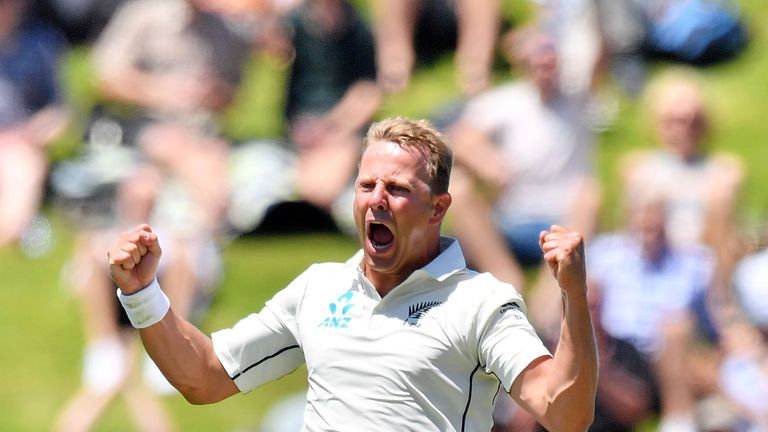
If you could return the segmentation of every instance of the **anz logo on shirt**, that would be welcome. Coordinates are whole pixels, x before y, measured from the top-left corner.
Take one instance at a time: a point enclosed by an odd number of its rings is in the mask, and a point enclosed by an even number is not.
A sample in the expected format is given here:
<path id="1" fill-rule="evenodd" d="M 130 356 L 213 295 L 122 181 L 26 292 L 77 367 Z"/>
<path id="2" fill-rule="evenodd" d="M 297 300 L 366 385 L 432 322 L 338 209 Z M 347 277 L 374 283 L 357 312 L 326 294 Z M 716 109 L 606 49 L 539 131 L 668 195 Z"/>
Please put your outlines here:
<path id="1" fill-rule="evenodd" d="M 347 314 L 354 305 L 350 302 L 353 295 L 353 291 L 348 291 L 340 296 L 336 301 L 329 304 L 330 315 L 321 322 L 318 327 L 344 328 L 348 328 L 351 317 L 347 316 Z"/>

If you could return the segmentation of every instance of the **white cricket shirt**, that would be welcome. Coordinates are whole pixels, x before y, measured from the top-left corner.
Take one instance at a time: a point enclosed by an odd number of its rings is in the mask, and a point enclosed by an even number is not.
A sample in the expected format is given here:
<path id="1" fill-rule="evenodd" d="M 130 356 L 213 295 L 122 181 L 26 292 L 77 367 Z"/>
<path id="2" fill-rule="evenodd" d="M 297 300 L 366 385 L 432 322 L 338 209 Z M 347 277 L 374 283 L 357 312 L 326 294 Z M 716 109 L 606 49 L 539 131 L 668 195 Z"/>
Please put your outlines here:
<path id="1" fill-rule="evenodd" d="M 491 430 L 493 402 L 501 386 L 507 392 L 520 372 L 536 358 L 550 355 L 524 314 L 525 307 L 521 296 L 511 285 L 500 282 L 488 273 L 480 274 L 467 269 L 458 241 L 442 237 L 440 255 L 391 291 L 382 299 L 360 270 L 362 250 L 345 263 L 314 264 L 267 303 L 261 312 L 244 318 L 232 328 L 215 332 L 212 337 L 217 356 L 240 390 L 247 392 L 266 382 L 282 377 L 306 361 L 309 385 L 304 427 L 306 431 L 476 431 Z"/>

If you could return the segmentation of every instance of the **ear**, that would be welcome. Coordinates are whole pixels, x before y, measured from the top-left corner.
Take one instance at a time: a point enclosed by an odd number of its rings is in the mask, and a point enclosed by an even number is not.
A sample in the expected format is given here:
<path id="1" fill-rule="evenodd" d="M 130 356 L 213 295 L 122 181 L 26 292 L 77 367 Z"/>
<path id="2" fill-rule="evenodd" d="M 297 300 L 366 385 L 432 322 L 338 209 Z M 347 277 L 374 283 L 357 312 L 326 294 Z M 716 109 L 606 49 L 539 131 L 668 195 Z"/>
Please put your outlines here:
<path id="1" fill-rule="evenodd" d="M 430 223 L 439 225 L 445 217 L 446 213 L 452 202 L 452 197 L 449 192 L 444 192 L 433 197 L 433 204 L 432 202 L 433 211 L 432 215 L 430 219 Z"/>

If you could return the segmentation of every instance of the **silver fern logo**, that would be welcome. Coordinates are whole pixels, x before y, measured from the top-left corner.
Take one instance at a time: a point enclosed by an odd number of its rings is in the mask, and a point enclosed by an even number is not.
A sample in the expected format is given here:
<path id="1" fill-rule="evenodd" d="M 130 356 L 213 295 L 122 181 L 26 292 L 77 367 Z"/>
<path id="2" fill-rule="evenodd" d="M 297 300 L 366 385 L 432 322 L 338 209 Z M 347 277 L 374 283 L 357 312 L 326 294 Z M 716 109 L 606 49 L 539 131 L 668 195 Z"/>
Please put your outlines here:
<path id="1" fill-rule="evenodd" d="M 436 306 L 437 306 L 443 303 L 439 301 L 426 301 L 428 302 L 423 302 L 410 306 L 408 312 L 408 318 L 403 322 L 411 326 L 419 326 L 421 318 L 431 309 Z"/>

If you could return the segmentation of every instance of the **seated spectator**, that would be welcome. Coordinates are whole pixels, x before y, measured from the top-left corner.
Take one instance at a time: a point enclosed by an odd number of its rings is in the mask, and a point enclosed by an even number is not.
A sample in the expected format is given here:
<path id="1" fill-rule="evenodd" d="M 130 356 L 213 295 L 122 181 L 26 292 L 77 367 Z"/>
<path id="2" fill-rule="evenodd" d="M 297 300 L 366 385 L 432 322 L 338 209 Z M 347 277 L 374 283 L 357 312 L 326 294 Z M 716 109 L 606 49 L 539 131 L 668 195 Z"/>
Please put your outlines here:
<path id="1" fill-rule="evenodd" d="M 241 34 L 222 12 L 220 3 L 209 0 L 172 0 L 160 2 L 144 0 L 127 3 L 118 10 L 95 45 L 93 55 L 96 76 L 106 102 L 107 112 L 122 121 L 124 141 L 136 147 L 152 166 L 166 176 L 178 178 L 189 190 L 199 208 L 200 226 L 213 234 L 219 229 L 226 206 L 228 191 L 227 176 L 228 144 L 218 136 L 218 115 L 228 107 L 240 82 L 243 67 L 251 52 L 251 42 L 246 34 Z M 125 118 L 116 113 L 126 112 L 126 106 L 138 114 Z"/>
<path id="2" fill-rule="evenodd" d="M 764 238 L 768 231 L 763 230 L 755 235 L 755 241 L 747 241 L 741 255 L 737 259 L 731 279 L 736 311 L 724 327 L 722 342 L 723 360 L 720 367 L 719 380 L 724 393 L 735 404 L 742 416 L 742 421 L 753 430 L 768 430 L 768 370 L 766 366 L 768 359 L 768 305 L 765 300 L 768 296 L 768 249 Z"/>
<path id="3" fill-rule="evenodd" d="M 490 73 L 500 25 L 500 1 L 490 0 L 479 3 L 468 0 L 449 1 L 445 0 L 373 0 L 374 31 L 376 38 L 376 50 L 379 82 L 386 92 L 399 92 L 407 87 L 413 67 L 419 63 L 433 61 L 443 52 L 456 50 L 457 79 L 462 92 L 467 95 L 474 95 L 490 85 Z"/>
<path id="4" fill-rule="evenodd" d="M 449 129 L 456 159 L 452 180 L 452 194 L 454 198 L 454 216 L 450 221 L 450 228 L 460 240 L 469 262 L 479 270 L 492 272 L 499 278 L 522 288 L 524 284 L 523 269 L 539 265 L 541 257 L 536 241 L 539 232 L 555 222 L 574 227 L 587 236 L 593 231 L 599 204 L 599 189 L 591 171 L 592 159 L 592 137 L 583 117 L 588 95 L 564 94 L 558 86 L 558 60 L 552 38 L 535 30 L 527 30 L 517 34 L 507 47 L 521 63 L 524 78 L 491 89 L 469 102 L 457 122 Z M 536 320 L 535 306 L 531 304 L 532 320 Z"/>
<path id="5" fill-rule="evenodd" d="M 599 373 L 594 420 L 588 432 L 632 432 L 642 423 L 658 413 L 659 397 L 657 379 L 653 374 L 652 367 L 644 355 L 637 350 L 634 345 L 622 339 L 611 336 L 602 325 L 601 318 L 602 299 L 599 289 L 590 288 L 588 296 L 599 356 Z M 545 431 L 528 413 L 521 409 L 509 398 L 498 398 L 494 415 L 495 420 L 493 432 L 522 432 Z"/>
<path id="6" fill-rule="evenodd" d="M 588 266 L 590 285 L 602 293 L 601 324 L 610 335 L 626 340 L 633 344 L 651 364 L 660 385 L 661 401 L 661 430 L 695 430 L 695 405 L 700 398 L 717 390 L 712 346 L 717 334 L 713 327 L 708 298 L 712 286 L 715 263 L 713 254 L 706 247 L 693 245 L 679 246 L 670 242 L 667 235 L 665 201 L 657 195 L 628 195 L 627 211 L 630 216 L 630 229 L 622 233 L 601 235 L 594 239 L 589 249 L 590 260 Z M 704 348 L 695 348 L 694 341 L 705 341 Z"/>
<path id="7" fill-rule="evenodd" d="M 60 99 L 58 80 L 59 58 L 65 48 L 63 39 L 52 28 L 39 24 L 23 24 L 25 0 L 5 0 L 0 3 L 0 248 L 18 242 L 32 222 L 40 207 L 48 166 L 46 147 L 68 126 L 69 112 Z"/>
<path id="8" fill-rule="evenodd" d="M 363 132 L 379 107 L 381 94 L 375 81 L 375 59 L 373 38 L 368 27 L 352 6 L 346 0 L 307 0 L 287 15 L 285 28 L 293 53 L 286 94 L 285 116 L 287 123 L 289 141 L 294 147 L 297 158 L 295 171 L 297 196 L 327 211 L 350 184 L 355 174 L 355 166 L 360 154 L 360 143 Z"/>
<path id="9" fill-rule="evenodd" d="M 703 242 L 717 248 L 725 244 L 733 229 L 733 218 L 743 179 L 742 161 L 739 157 L 726 151 L 710 151 L 707 147 L 707 135 L 710 119 L 700 79 L 694 72 L 674 70 L 662 76 L 648 88 L 648 100 L 660 149 L 637 151 L 624 156 L 621 165 L 624 182 L 624 196 L 633 196 L 639 193 L 662 193 L 667 204 L 666 230 L 673 245 L 680 246 Z"/>
<path id="10" fill-rule="evenodd" d="M 67 402 L 55 425 L 60 431 L 86 430 L 95 423 L 115 396 L 125 396 L 140 430 L 169 430 L 172 424 L 150 390 L 126 378 L 138 367 L 145 367 L 151 389 L 163 393 L 173 390 L 159 374 L 151 360 L 135 361 L 135 332 L 124 333 L 115 304 L 114 286 L 94 250 L 104 250 L 103 238 L 114 237 L 116 231 L 151 220 L 167 243 L 159 276 L 169 297 L 174 299 L 180 314 L 189 318 L 215 286 L 219 272 L 217 242 L 221 239 L 229 196 L 229 145 L 218 135 L 218 115 L 228 106 L 240 81 L 242 67 L 251 51 L 250 36 L 238 32 L 222 3 L 205 0 L 138 0 L 126 3 L 115 14 L 93 50 L 96 73 L 106 100 L 89 128 L 88 145 L 82 161 L 72 161 L 70 173 L 86 173 L 86 185 L 69 184 L 70 198 L 76 190 L 84 193 L 78 202 L 100 199 L 99 192 L 104 190 L 106 205 L 96 207 L 100 214 L 76 220 L 78 232 L 71 281 L 83 308 L 86 342 L 82 388 Z M 72 183 L 74 176 L 58 175 L 59 184 Z M 104 164 L 117 161 L 110 171 L 104 174 Z M 102 178 L 88 178 L 90 174 L 102 172 Z M 104 363 L 114 367 L 105 372 Z"/>

